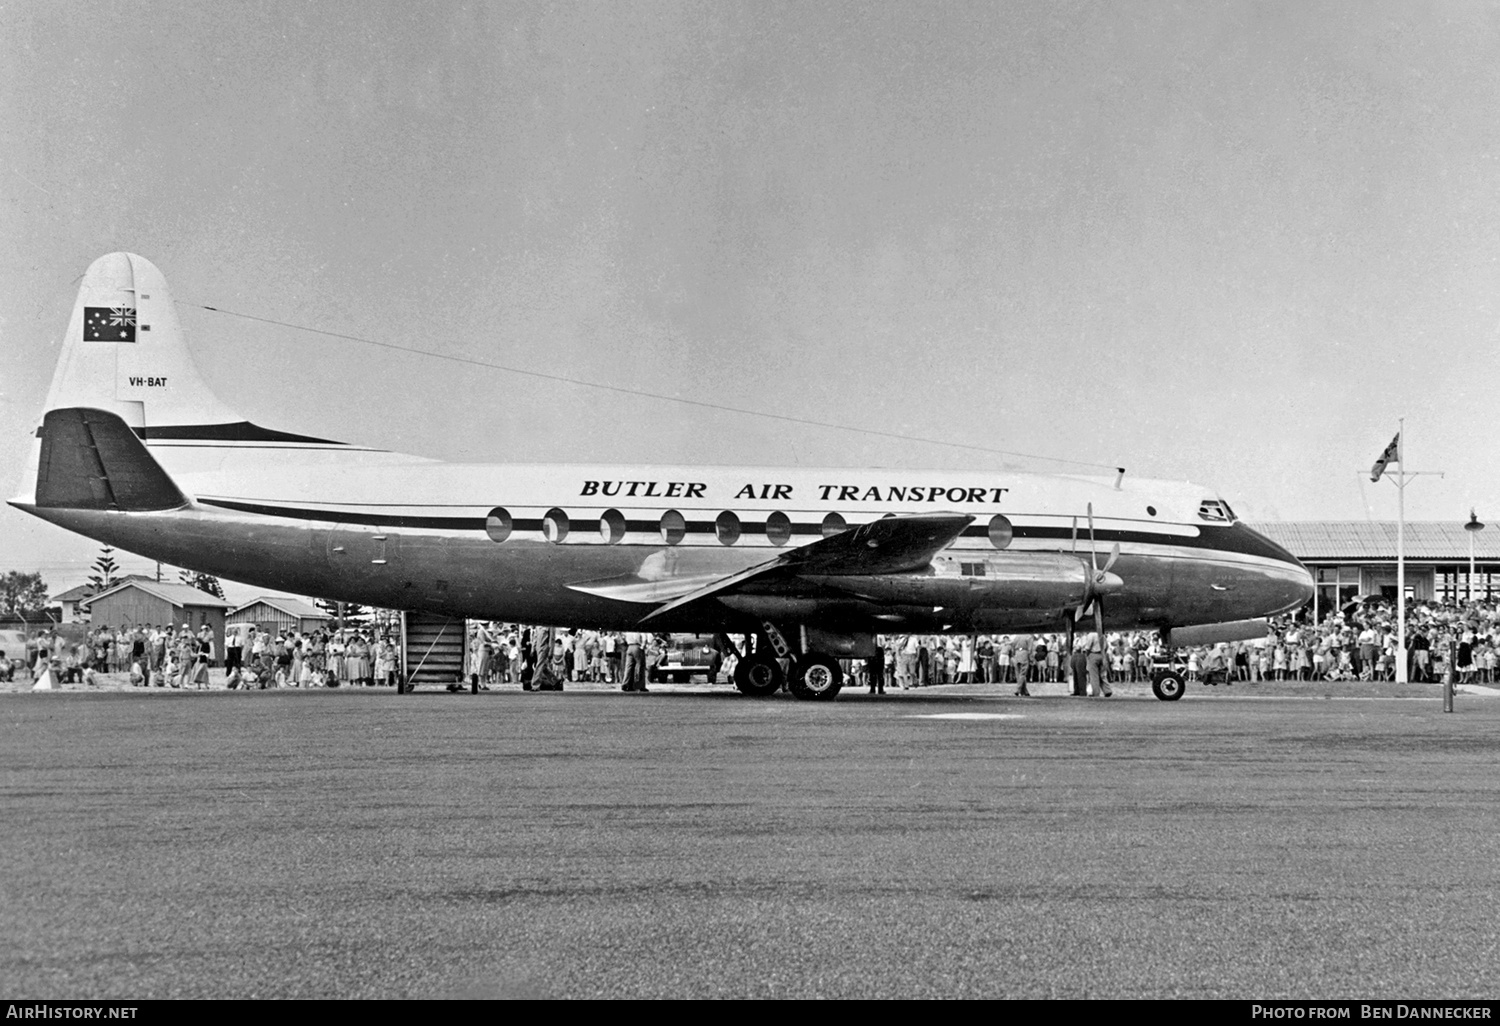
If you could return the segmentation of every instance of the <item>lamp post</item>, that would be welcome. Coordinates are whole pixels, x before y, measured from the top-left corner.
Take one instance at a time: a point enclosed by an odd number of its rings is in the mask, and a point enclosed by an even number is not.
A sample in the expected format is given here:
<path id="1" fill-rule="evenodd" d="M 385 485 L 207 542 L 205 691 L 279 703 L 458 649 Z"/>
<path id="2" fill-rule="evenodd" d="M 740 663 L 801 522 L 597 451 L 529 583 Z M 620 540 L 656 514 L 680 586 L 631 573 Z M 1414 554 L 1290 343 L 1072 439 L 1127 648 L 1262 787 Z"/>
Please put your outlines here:
<path id="1" fill-rule="evenodd" d="M 1469 567 L 1468 590 L 1468 601 L 1472 605 L 1474 601 L 1475 552 L 1475 537 L 1478 532 L 1483 530 L 1486 525 L 1478 520 L 1475 511 L 1471 508 L 1470 521 L 1463 526 L 1469 537 Z"/>

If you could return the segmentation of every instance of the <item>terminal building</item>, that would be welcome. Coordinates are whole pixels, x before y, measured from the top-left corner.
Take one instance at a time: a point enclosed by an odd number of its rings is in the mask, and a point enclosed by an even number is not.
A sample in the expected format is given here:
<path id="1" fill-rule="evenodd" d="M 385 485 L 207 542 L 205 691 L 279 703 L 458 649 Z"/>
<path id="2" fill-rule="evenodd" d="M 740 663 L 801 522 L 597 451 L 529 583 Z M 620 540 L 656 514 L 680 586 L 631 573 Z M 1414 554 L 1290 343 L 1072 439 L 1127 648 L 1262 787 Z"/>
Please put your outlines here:
<path id="1" fill-rule="evenodd" d="M 1319 622 L 1330 612 L 1359 597 L 1379 594 L 1394 602 L 1397 596 L 1397 523 L 1393 521 L 1299 521 L 1247 525 L 1293 553 L 1313 574 L 1316 582 L 1313 615 Z M 1500 528 L 1469 530 L 1461 520 L 1432 522 L 1406 522 L 1404 529 L 1405 586 L 1408 601 L 1466 601 L 1470 593 L 1470 555 L 1472 543 L 1475 570 L 1472 593 L 1475 600 L 1492 602 L 1500 597 Z"/>

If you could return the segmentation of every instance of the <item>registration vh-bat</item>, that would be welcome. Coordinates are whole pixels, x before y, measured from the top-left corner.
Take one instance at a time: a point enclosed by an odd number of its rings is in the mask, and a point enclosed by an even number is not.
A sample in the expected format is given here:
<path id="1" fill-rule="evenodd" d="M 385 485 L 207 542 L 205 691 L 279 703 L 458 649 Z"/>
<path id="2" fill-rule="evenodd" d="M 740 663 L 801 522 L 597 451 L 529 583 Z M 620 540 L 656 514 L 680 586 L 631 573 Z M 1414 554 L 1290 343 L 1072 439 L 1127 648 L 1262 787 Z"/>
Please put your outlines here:
<path id="1" fill-rule="evenodd" d="M 800 699 L 831 699 L 844 683 L 839 659 L 877 657 L 876 635 L 1059 631 L 1156 630 L 1169 646 L 1264 637 L 1266 617 L 1297 609 L 1312 597 L 1312 577 L 1291 554 L 1243 524 L 1214 491 L 1179 481 L 1011 473 L 716 466 L 449 463 L 251 424 L 212 393 L 195 368 L 163 276 L 149 260 L 122 251 L 95 260 L 82 281 L 36 438 L 28 475 L 12 505 L 71 531 L 143 556 L 244 583 L 348 602 L 457 617 L 614 630 L 743 635 L 734 682 L 747 695 L 768 695 L 786 685 Z M 1154 683 L 1159 698 L 1181 697 L 1181 679 L 1170 675 Z"/>

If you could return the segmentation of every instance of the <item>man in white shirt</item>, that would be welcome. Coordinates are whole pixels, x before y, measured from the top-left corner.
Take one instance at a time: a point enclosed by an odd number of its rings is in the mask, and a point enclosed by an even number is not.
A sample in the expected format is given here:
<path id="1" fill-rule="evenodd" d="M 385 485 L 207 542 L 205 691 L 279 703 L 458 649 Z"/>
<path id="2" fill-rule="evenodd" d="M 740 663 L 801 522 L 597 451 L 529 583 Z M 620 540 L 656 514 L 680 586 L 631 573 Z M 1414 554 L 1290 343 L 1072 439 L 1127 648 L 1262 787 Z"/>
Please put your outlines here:
<path id="1" fill-rule="evenodd" d="M 621 690 L 629 692 L 635 691 L 646 692 L 644 655 L 641 634 L 636 632 L 627 632 L 625 636 L 626 650 L 624 664 L 624 679 Z"/>
<path id="2" fill-rule="evenodd" d="M 1092 692 L 1103 697 L 1111 697 L 1112 693 L 1108 685 L 1108 670 L 1098 634 L 1094 633 L 1089 635 L 1086 668 L 1088 685 Z"/>

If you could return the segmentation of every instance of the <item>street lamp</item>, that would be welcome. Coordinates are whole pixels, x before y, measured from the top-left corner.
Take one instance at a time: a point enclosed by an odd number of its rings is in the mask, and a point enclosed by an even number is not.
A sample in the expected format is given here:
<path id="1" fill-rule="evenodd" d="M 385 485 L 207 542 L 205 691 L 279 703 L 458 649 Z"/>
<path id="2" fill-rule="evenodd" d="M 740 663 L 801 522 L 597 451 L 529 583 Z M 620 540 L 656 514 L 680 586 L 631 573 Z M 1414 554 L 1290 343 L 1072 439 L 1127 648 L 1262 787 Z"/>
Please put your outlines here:
<path id="1" fill-rule="evenodd" d="M 1472 508 L 1469 522 L 1463 525 L 1469 537 L 1469 561 L 1468 600 L 1471 606 L 1474 601 L 1475 554 L 1474 541 L 1476 534 L 1484 529 L 1486 525 L 1478 519 L 1475 512 Z"/>

